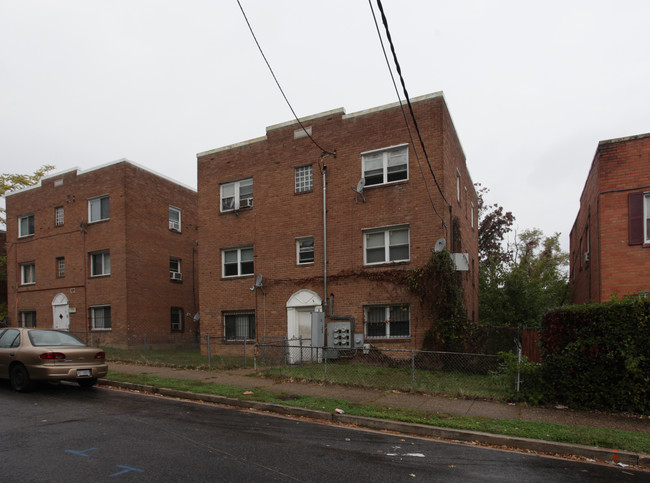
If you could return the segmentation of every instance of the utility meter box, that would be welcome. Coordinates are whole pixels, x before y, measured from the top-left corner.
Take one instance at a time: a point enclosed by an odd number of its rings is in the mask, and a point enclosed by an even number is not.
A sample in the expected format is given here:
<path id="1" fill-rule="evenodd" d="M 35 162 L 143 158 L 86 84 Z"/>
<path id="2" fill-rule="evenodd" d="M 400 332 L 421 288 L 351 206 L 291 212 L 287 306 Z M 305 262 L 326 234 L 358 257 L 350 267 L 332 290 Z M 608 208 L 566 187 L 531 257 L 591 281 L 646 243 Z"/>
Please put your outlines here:
<path id="1" fill-rule="evenodd" d="M 339 349 L 349 349 L 353 347 L 354 341 L 354 328 L 351 321 L 330 321 L 327 325 L 327 341 L 328 347 Z"/>
<path id="2" fill-rule="evenodd" d="M 325 335 L 324 331 L 325 325 L 325 312 L 311 312 L 311 345 L 314 347 L 323 347 L 325 344 Z"/>

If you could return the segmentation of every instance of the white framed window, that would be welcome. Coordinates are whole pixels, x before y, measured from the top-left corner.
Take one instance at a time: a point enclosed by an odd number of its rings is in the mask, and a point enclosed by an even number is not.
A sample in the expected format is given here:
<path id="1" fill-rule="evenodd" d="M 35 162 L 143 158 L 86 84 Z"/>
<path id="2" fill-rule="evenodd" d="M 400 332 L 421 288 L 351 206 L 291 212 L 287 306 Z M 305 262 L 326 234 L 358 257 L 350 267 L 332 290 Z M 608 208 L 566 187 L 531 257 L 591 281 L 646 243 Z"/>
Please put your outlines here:
<path id="1" fill-rule="evenodd" d="M 370 305 L 364 306 L 364 325 L 366 338 L 405 338 L 410 337 L 410 310 L 408 304 L 382 304 L 380 305 Z"/>
<path id="2" fill-rule="evenodd" d="M 110 251 L 101 251 L 101 252 L 90 253 L 91 277 L 110 275 Z"/>
<path id="3" fill-rule="evenodd" d="M 408 261 L 410 258 L 410 235 L 408 226 L 393 227 L 368 230 L 364 231 L 364 264 L 368 265 L 392 262 Z"/>
<path id="4" fill-rule="evenodd" d="M 61 278 L 65 277 L 65 258 L 63 257 L 57 257 L 56 260 L 56 274 L 57 278 Z"/>
<path id="5" fill-rule="evenodd" d="M 644 196 L 644 243 L 650 243 L 650 193 L 645 193 Z"/>
<path id="6" fill-rule="evenodd" d="M 19 316 L 21 327 L 36 327 L 36 312 L 32 310 L 26 311 L 20 311 Z"/>
<path id="7" fill-rule="evenodd" d="M 109 195 L 104 195 L 104 196 L 93 198 L 88 200 L 88 219 L 90 223 L 106 220 L 110 218 Z"/>
<path id="8" fill-rule="evenodd" d="M 298 193 L 305 192 L 313 190 L 313 165 L 295 167 L 295 192 Z"/>
<path id="9" fill-rule="evenodd" d="M 57 206 L 59 207 L 55 207 L 55 226 L 60 226 L 64 225 L 64 207 L 62 206 Z"/>
<path id="10" fill-rule="evenodd" d="M 408 179 L 408 144 L 374 151 L 362 153 L 362 174 L 365 180 L 365 186 L 380 185 Z"/>
<path id="11" fill-rule="evenodd" d="M 183 327 L 184 313 L 182 308 L 176 307 L 171 307 L 171 332 L 179 332 L 183 331 Z"/>
<path id="12" fill-rule="evenodd" d="M 169 263 L 170 271 L 170 280 L 180 281 L 182 280 L 181 263 L 181 259 L 173 257 L 170 257 Z"/>
<path id="13" fill-rule="evenodd" d="M 170 205 L 169 208 L 169 229 L 177 232 L 181 232 L 181 209 Z"/>
<path id="14" fill-rule="evenodd" d="M 471 228 L 474 228 L 475 224 L 474 226 L 475 207 L 474 202 L 471 202 L 470 215 L 470 220 Z"/>
<path id="15" fill-rule="evenodd" d="M 21 237 L 31 236 L 34 235 L 34 214 L 29 214 L 25 215 L 19 217 L 18 236 Z"/>
<path id="16" fill-rule="evenodd" d="M 255 339 L 255 315 L 254 311 L 246 311 L 244 312 L 228 312 L 224 313 L 224 332 L 226 340 L 251 340 Z"/>
<path id="17" fill-rule="evenodd" d="M 110 305 L 100 305 L 89 307 L 91 323 L 92 330 L 109 330 L 112 328 L 111 315 L 111 309 Z"/>
<path id="18" fill-rule="evenodd" d="M 245 247 L 222 250 L 222 277 L 234 277 L 254 274 L 254 257 L 253 246 Z"/>
<path id="19" fill-rule="evenodd" d="M 21 278 L 21 285 L 27 285 L 35 283 L 35 262 L 28 262 L 20 264 Z"/>
<path id="20" fill-rule="evenodd" d="M 314 262 L 314 237 L 304 237 L 296 239 L 296 246 L 297 264 L 310 264 Z"/>
<path id="21" fill-rule="evenodd" d="M 239 181 L 222 184 L 220 188 L 221 212 L 224 212 L 238 210 L 242 208 L 249 208 L 253 206 L 253 178 L 248 178 Z"/>

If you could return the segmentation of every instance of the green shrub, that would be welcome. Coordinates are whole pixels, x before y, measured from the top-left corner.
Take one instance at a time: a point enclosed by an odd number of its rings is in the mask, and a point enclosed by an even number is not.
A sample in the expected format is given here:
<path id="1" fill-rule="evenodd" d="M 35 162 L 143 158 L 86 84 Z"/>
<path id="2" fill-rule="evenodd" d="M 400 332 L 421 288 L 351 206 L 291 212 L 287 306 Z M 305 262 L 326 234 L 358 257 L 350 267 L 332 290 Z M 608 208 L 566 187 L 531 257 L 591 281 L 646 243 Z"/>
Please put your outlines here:
<path id="1" fill-rule="evenodd" d="M 543 378 L 547 384 L 549 398 L 574 407 L 650 414 L 650 301 L 637 299 L 568 307 L 551 312 L 544 318 L 541 336 Z"/>
<path id="2" fill-rule="evenodd" d="M 510 401 L 520 401 L 535 405 L 545 402 L 547 392 L 542 378 L 541 365 L 528 360 L 526 356 L 522 354 L 522 359 L 519 363 L 517 354 L 511 351 L 507 353 L 503 351 L 499 353 L 499 363 L 498 370 L 493 374 L 506 389 L 508 394 L 507 399 Z M 519 380 L 519 386 L 517 390 L 517 380 Z"/>

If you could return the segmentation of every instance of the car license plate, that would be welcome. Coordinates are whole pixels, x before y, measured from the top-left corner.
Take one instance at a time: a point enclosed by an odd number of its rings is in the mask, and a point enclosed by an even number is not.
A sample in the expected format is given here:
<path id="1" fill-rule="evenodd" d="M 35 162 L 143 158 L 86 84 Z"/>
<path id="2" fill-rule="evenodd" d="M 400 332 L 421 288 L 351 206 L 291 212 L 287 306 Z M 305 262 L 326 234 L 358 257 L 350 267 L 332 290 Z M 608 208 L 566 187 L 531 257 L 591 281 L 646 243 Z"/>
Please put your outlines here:
<path id="1" fill-rule="evenodd" d="M 84 369 L 82 370 L 77 370 L 77 377 L 89 377 L 92 375 L 92 371 L 89 369 Z"/>

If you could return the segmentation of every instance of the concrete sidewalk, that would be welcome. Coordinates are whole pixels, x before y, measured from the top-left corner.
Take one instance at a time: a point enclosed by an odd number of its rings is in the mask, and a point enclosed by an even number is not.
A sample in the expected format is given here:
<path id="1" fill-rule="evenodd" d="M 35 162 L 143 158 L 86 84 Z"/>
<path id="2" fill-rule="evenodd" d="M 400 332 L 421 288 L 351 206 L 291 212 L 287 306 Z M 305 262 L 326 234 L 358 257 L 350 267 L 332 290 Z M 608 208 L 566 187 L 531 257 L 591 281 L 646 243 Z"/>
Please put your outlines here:
<path id="1" fill-rule="evenodd" d="M 219 371 L 184 370 L 162 367 L 116 363 L 110 363 L 110 370 L 130 374 L 145 374 L 168 378 L 194 380 L 231 386 L 254 391 L 258 389 L 279 393 L 338 399 L 357 403 L 417 409 L 437 413 L 515 420 L 556 423 L 571 426 L 587 426 L 623 430 L 641 433 L 650 433 L 650 419 L 641 417 L 572 410 L 565 408 L 548 408 L 530 407 L 524 404 L 512 404 L 490 401 L 453 399 L 437 396 L 348 387 L 331 384 L 284 382 L 255 376 L 254 371 L 243 369 Z M 483 441 L 489 444 L 503 444 L 514 447 L 521 447 L 559 454 L 572 454 L 598 458 L 594 453 L 595 448 L 540 442 L 543 449 L 534 444 L 521 444 L 520 438 L 497 437 L 491 434 L 486 442 L 485 433 L 468 432 L 468 438 L 459 437 L 459 431 L 448 430 L 446 434 L 443 429 L 441 435 L 439 431 L 434 436 L 448 439 L 478 441 Z M 616 462 L 650 467 L 650 455 L 632 455 L 610 450 L 597 450 Z M 251 402 L 243 402 L 237 406 L 251 406 Z M 328 414 L 326 419 L 341 419 L 339 414 L 332 418 Z M 263 407 L 255 409 L 269 409 Z"/>

